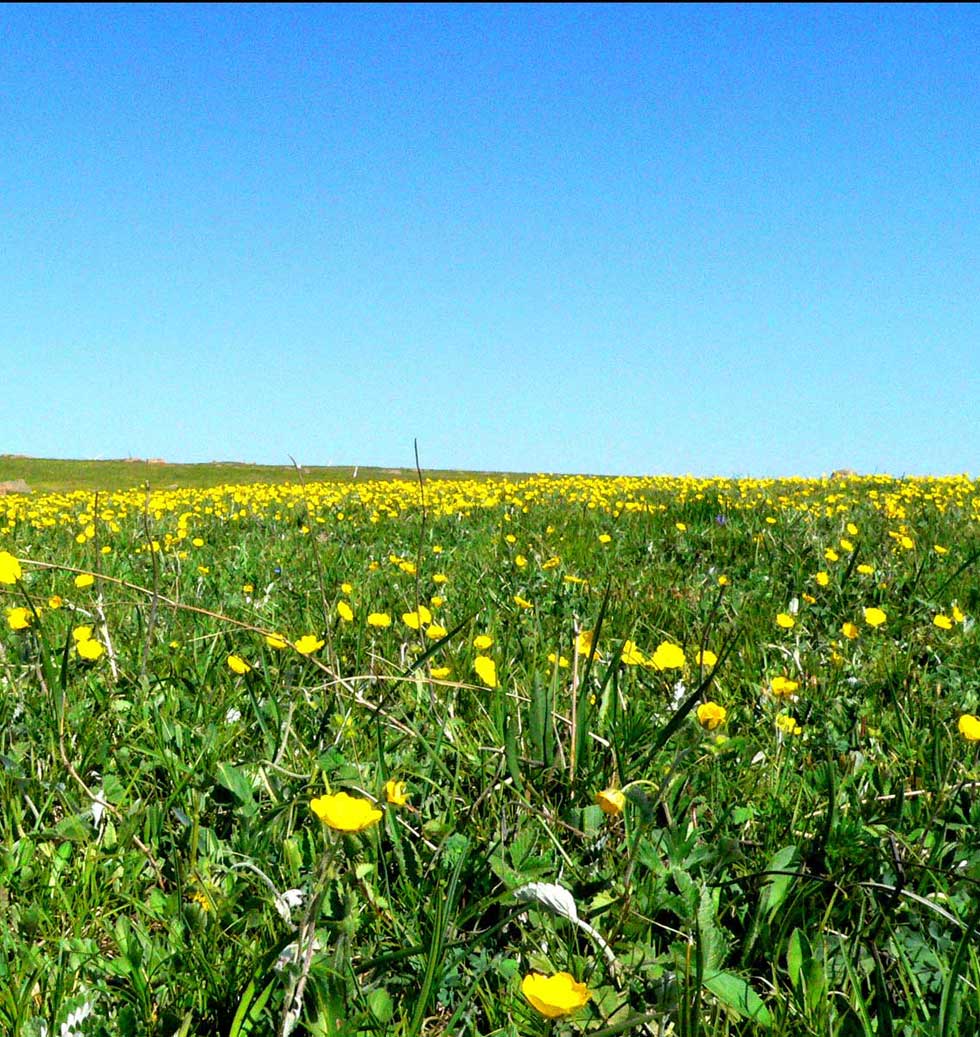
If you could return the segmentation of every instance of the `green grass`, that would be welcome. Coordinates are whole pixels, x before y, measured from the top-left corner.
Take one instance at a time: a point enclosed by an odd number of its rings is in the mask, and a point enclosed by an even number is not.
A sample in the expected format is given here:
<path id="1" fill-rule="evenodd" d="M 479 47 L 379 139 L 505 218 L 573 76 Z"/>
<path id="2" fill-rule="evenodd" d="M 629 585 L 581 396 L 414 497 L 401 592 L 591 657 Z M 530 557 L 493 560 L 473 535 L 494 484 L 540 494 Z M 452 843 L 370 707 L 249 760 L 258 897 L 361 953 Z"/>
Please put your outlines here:
<path id="1" fill-rule="evenodd" d="M 0 587 L 0 607 L 42 609 L 26 631 L 0 630 L 0 1032 L 54 1035 L 84 1003 L 93 1009 L 77 1028 L 83 1035 L 282 1034 L 418 1035 L 619 1034 L 732 1035 L 956 1035 L 980 1028 L 978 748 L 958 733 L 959 716 L 980 710 L 976 487 L 963 483 L 760 484 L 563 481 L 484 485 L 468 504 L 449 484 L 426 483 L 427 507 L 378 505 L 389 489 L 359 478 L 351 487 L 312 486 L 292 499 L 270 485 L 164 498 L 91 498 L 0 502 L 0 548 L 22 559 L 23 579 Z M 589 987 L 589 1004 L 563 1019 L 545 1020 L 520 993 L 524 975 L 564 971 Z M 313 815 L 310 800 L 340 790 L 381 804 L 381 821 L 356 834 L 337 833 Z M 627 639 L 649 658 L 663 641 L 684 648 L 685 670 L 622 664 Z M 312 657 L 267 645 L 269 632 L 323 639 Z M 108 651 L 94 664 L 79 659 L 71 632 L 83 625 Z M 447 633 L 428 636 L 401 620 L 422 603 Z M 726 723 L 712 731 L 698 724 L 697 706 L 708 699 L 726 707 Z M 595 794 L 610 787 L 626 794 L 622 814 L 604 814 Z M 796 701 L 777 701 L 768 689 L 779 674 L 798 681 Z M 585 927 L 555 908 L 555 883 L 570 891 Z M 491 688 L 473 672 L 478 653 L 494 659 L 498 684 Z M 595 630 L 599 653 L 575 653 L 577 631 Z M 385 803 L 386 781 L 406 782 L 407 805 Z M 779 735 L 780 712 L 797 718 L 801 735 Z M 964 618 L 943 631 L 932 620 L 955 607 Z M 872 604 L 888 614 L 877 630 L 862 619 Z M 710 669 L 693 662 L 702 646 L 718 656 Z M 76 570 L 96 572 L 93 587 L 75 587 Z M 252 666 L 243 676 L 228 668 L 229 653 Z M 372 612 L 389 613 L 391 627 L 368 626 Z M 774 623 L 778 612 L 794 613 L 792 630 Z"/>
<path id="2" fill-rule="evenodd" d="M 0 455 L 0 482 L 23 479 L 35 493 L 68 492 L 76 490 L 111 491 L 126 490 L 147 485 L 152 489 L 206 489 L 218 485 L 294 483 L 299 477 L 292 464 L 264 465 L 218 461 L 196 464 L 165 463 L 159 464 L 143 460 L 81 460 L 43 459 Z M 415 468 L 344 467 L 302 466 L 302 479 L 311 482 L 379 481 L 416 478 Z M 427 470 L 426 478 L 467 478 L 486 479 L 502 473 Z"/>

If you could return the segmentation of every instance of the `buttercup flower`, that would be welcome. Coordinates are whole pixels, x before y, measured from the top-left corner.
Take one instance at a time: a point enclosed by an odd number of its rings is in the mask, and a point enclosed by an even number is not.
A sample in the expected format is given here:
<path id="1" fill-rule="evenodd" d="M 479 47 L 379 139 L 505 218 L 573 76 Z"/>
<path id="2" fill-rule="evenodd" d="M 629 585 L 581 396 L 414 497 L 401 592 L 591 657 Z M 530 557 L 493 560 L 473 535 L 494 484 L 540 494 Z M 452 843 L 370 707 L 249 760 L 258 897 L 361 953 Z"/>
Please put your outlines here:
<path id="1" fill-rule="evenodd" d="M 776 624 L 780 627 L 786 629 L 792 629 L 795 625 L 795 618 L 791 615 L 787 613 L 779 613 L 776 617 Z"/>
<path id="2" fill-rule="evenodd" d="M 633 641 L 628 640 L 624 643 L 621 655 L 621 660 L 625 665 L 632 666 L 644 664 L 645 658 L 643 654 Z"/>
<path id="3" fill-rule="evenodd" d="M 686 661 L 683 650 L 678 645 L 668 642 L 662 642 L 655 651 L 650 660 L 654 668 L 660 670 L 684 668 Z"/>
<path id="4" fill-rule="evenodd" d="M 475 671 L 484 684 L 491 688 L 496 688 L 498 685 L 494 660 L 487 656 L 482 655 L 478 655 L 474 661 L 473 667 Z"/>
<path id="5" fill-rule="evenodd" d="M 527 974 L 522 981 L 521 989 L 524 996 L 537 1011 L 547 1018 L 557 1018 L 568 1014 L 584 1006 L 591 999 L 591 994 L 585 984 L 577 982 L 568 972 L 560 972 L 550 976 L 534 973 Z"/>
<path id="6" fill-rule="evenodd" d="M 953 625 L 952 619 L 944 614 L 938 614 L 933 619 L 933 624 L 938 628 L 945 630 L 950 630 Z"/>
<path id="7" fill-rule="evenodd" d="M 800 683 L 781 675 L 773 678 L 770 684 L 771 691 L 774 696 L 778 698 L 790 696 L 796 692 Z"/>
<path id="8" fill-rule="evenodd" d="M 595 794 L 595 800 L 605 814 L 616 815 L 621 814 L 625 806 L 626 799 L 625 795 L 620 789 L 608 788 Z"/>
<path id="9" fill-rule="evenodd" d="M 366 621 L 369 626 L 380 628 L 385 628 L 391 626 L 391 617 L 386 613 L 379 613 L 375 612 L 369 614 Z"/>
<path id="10" fill-rule="evenodd" d="M 25 607 L 11 607 L 6 610 L 6 616 L 8 625 L 11 630 L 17 631 L 29 628 L 34 617 L 32 611 Z"/>
<path id="11" fill-rule="evenodd" d="M 874 628 L 881 626 L 886 622 L 887 616 L 884 611 L 876 607 L 869 607 L 864 609 L 864 614 L 865 622 L 870 626 Z"/>
<path id="12" fill-rule="evenodd" d="M 716 703 L 710 701 L 702 704 L 697 708 L 697 717 L 699 722 L 706 730 L 713 731 L 725 722 L 727 715 L 727 710 L 723 707 Z"/>
<path id="13" fill-rule="evenodd" d="M 491 647 L 493 643 L 493 639 L 490 635 L 482 634 L 475 637 L 473 641 L 473 646 L 482 652 L 485 651 Z"/>
<path id="14" fill-rule="evenodd" d="M 859 636 L 859 629 L 853 622 L 845 622 L 842 626 L 841 631 L 846 638 L 853 640 Z"/>
<path id="15" fill-rule="evenodd" d="M 279 634 L 267 635 L 265 639 L 267 644 L 271 648 L 278 650 L 284 649 L 288 646 L 288 642 L 286 638 Z"/>
<path id="16" fill-rule="evenodd" d="M 89 662 L 93 662 L 97 660 L 104 654 L 105 648 L 99 641 L 92 639 L 86 639 L 77 642 L 75 646 L 76 651 L 79 657 L 84 660 Z"/>
<path id="17" fill-rule="evenodd" d="M 239 675 L 243 675 L 251 671 L 252 667 L 243 659 L 237 655 L 232 654 L 227 657 L 227 664 L 232 671 Z"/>
<path id="18" fill-rule="evenodd" d="M 980 718 L 974 715 L 964 714 L 959 718 L 958 727 L 959 731 L 968 742 L 980 742 Z"/>
<path id="19" fill-rule="evenodd" d="M 343 621 L 348 622 L 353 621 L 353 611 L 349 603 L 343 600 L 342 600 L 337 603 L 336 610 L 338 615 Z"/>
<path id="20" fill-rule="evenodd" d="M 367 799 L 351 796 L 344 791 L 335 794 L 314 798 L 310 804 L 312 811 L 328 826 L 339 831 L 351 833 L 359 832 L 378 822 L 383 814 Z"/>
<path id="21" fill-rule="evenodd" d="M 386 800 L 390 804 L 398 806 L 403 805 L 407 802 L 407 797 L 406 790 L 407 786 L 405 781 L 398 781 L 391 779 L 386 782 L 385 787 Z"/>
<path id="22" fill-rule="evenodd" d="M 84 573 L 76 576 L 74 580 L 74 584 L 76 588 L 83 589 L 92 586 L 94 582 L 94 576 L 90 573 Z"/>
<path id="23" fill-rule="evenodd" d="M 6 551 L 0 551 L 0 583 L 12 585 L 22 578 L 22 569 L 16 557 Z"/>
<path id="24" fill-rule="evenodd" d="M 298 639 L 294 645 L 295 650 L 302 655 L 309 655 L 317 651 L 324 646 L 324 640 L 316 638 L 316 635 L 307 634 Z"/>

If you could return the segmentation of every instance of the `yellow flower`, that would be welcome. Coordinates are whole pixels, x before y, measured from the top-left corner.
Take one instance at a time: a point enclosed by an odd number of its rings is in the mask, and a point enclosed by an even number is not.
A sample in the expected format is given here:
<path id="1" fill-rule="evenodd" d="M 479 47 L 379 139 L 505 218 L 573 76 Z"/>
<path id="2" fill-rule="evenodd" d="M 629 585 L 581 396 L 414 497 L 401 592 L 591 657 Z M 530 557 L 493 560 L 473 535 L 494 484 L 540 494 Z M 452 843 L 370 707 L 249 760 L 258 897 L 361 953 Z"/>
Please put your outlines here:
<path id="1" fill-rule="evenodd" d="M 515 556 L 514 563 L 519 569 L 527 566 L 527 560 L 525 556 L 519 554 Z"/>
<path id="2" fill-rule="evenodd" d="M 716 703 L 711 701 L 701 704 L 697 709 L 697 715 L 699 723 L 707 730 L 712 731 L 723 724 L 727 717 L 727 710 Z"/>
<path id="3" fill-rule="evenodd" d="M 314 798 L 310 805 L 313 812 L 328 826 L 339 831 L 352 833 L 361 831 L 378 822 L 383 814 L 367 799 L 351 796 L 344 791 L 335 794 Z"/>
<path id="4" fill-rule="evenodd" d="M 415 575 L 417 570 L 416 566 L 413 562 L 405 560 L 399 563 L 399 569 L 403 572 L 409 575 Z"/>
<path id="5" fill-rule="evenodd" d="M 686 532 L 687 528 L 686 524 L 682 522 L 675 522 L 675 529 L 680 532 Z"/>
<path id="6" fill-rule="evenodd" d="M 34 617 L 32 611 L 25 607 L 11 607 L 6 610 L 6 616 L 8 625 L 11 630 L 17 631 L 29 628 Z"/>
<path id="7" fill-rule="evenodd" d="M 853 542 L 847 539 L 842 538 L 839 543 L 842 550 L 849 552 L 853 552 L 854 548 Z"/>
<path id="8" fill-rule="evenodd" d="M 83 573 L 76 576 L 74 580 L 74 584 L 76 588 L 83 589 L 91 586 L 94 582 L 94 576 L 90 573 Z"/>
<path id="9" fill-rule="evenodd" d="M 443 573 L 437 573 L 432 576 L 433 583 L 438 585 L 448 582 L 448 576 Z"/>
<path id="10" fill-rule="evenodd" d="M 578 635 L 576 643 L 578 654 L 586 659 L 592 651 L 594 639 L 594 631 L 590 630 L 583 630 Z M 596 648 L 595 653 L 596 659 L 601 658 L 600 652 Z"/>
<path id="11" fill-rule="evenodd" d="M 864 575 L 873 575 L 875 569 L 869 564 L 865 563 L 861 563 L 856 567 L 858 572 Z"/>
<path id="12" fill-rule="evenodd" d="M 846 528 L 847 531 L 850 535 L 855 536 L 859 534 L 859 528 L 852 522 L 848 522 Z"/>
<path id="13" fill-rule="evenodd" d="M 553 556 L 542 562 L 542 570 L 549 570 L 556 567 L 560 564 L 560 558 L 557 556 Z"/>
<path id="14" fill-rule="evenodd" d="M 797 720 L 791 716 L 784 714 L 779 714 L 776 718 L 776 724 L 777 730 L 786 735 L 797 736 L 802 733 L 802 729 Z"/>
<path id="15" fill-rule="evenodd" d="M 339 617 L 345 622 L 349 622 L 353 620 L 354 616 L 353 611 L 349 603 L 341 599 L 337 604 L 336 610 Z"/>
<path id="16" fill-rule="evenodd" d="M 496 667 L 494 661 L 489 656 L 479 655 L 474 660 L 473 668 L 484 684 L 491 688 L 496 688 L 498 685 L 496 674 Z"/>
<path id="17" fill-rule="evenodd" d="M 380 628 L 385 628 L 391 626 L 391 619 L 388 613 L 379 613 L 375 612 L 369 614 L 366 621 L 369 626 Z"/>
<path id="18" fill-rule="evenodd" d="M 730 578 L 726 575 L 720 575 L 717 581 L 718 585 L 722 587 L 730 585 Z"/>
<path id="19" fill-rule="evenodd" d="M 645 662 L 645 658 L 643 654 L 638 648 L 633 641 L 628 640 L 624 643 L 621 655 L 621 661 L 626 665 L 630 666 L 641 665 Z"/>
<path id="20" fill-rule="evenodd" d="M 302 655 L 309 655 L 321 649 L 324 645 L 324 640 L 316 638 L 316 636 L 311 634 L 307 634 L 298 639 L 294 645 L 295 650 Z"/>
<path id="21" fill-rule="evenodd" d="M 824 553 L 824 556 L 826 560 L 831 562 L 835 562 L 839 560 L 839 556 L 837 552 L 832 548 L 827 548 Z"/>
<path id="22" fill-rule="evenodd" d="M 845 622 L 842 626 L 841 631 L 846 638 L 853 640 L 859 636 L 859 629 L 853 622 Z"/>
<path id="23" fill-rule="evenodd" d="M 417 612 L 410 612 L 402 615 L 402 621 L 409 627 L 414 630 L 420 629 L 421 621 Z"/>
<path id="24" fill-rule="evenodd" d="M 910 550 L 914 548 L 915 544 L 914 540 L 907 535 L 903 535 L 898 540 L 899 545 L 906 550 Z"/>
<path id="25" fill-rule="evenodd" d="M 519 595 L 515 595 L 513 599 L 515 604 L 524 609 L 529 610 L 533 610 L 533 604 Z"/>
<path id="26" fill-rule="evenodd" d="M 947 554 L 949 549 L 939 544 L 935 544 L 933 548 L 936 553 L 940 555 L 944 555 Z"/>
<path id="27" fill-rule="evenodd" d="M 886 613 L 882 610 L 876 607 L 869 607 L 864 609 L 864 618 L 866 623 L 873 628 L 879 627 L 885 623 L 887 619 Z"/>
<path id="28" fill-rule="evenodd" d="M 12 585 L 22 578 L 22 570 L 18 560 L 13 555 L 6 551 L 0 551 L 0 583 Z"/>
<path id="29" fill-rule="evenodd" d="M 441 667 L 433 667 L 431 670 L 431 676 L 436 679 L 444 679 L 451 674 L 451 668 L 447 666 Z"/>
<path id="30" fill-rule="evenodd" d="M 794 694 L 799 687 L 799 682 L 781 675 L 772 679 L 770 686 L 772 694 L 777 698 L 788 697 Z"/>
<path id="31" fill-rule="evenodd" d="M 548 1018 L 557 1018 L 568 1014 L 584 1006 L 591 999 L 591 994 L 585 984 L 577 982 L 568 972 L 560 972 L 550 976 L 534 973 L 527 974 L 522 981 L 521 990 L 527 1000 L 539 1013 Z"/>
<path id="32" fill-rule="evenodd" d="M 76 651 L 80 658 L 87 661 L 96 661 L 102 656 L 105 650 L 103 645 L 99 641 L 92 639 L 86 639 L 77 642 L 75 646 Z"/>
<path id="33" fill-rule="evenodd" d="M 976 716 L 968 714 L 964 714 L 959 718 L 958 727 L 959 731 L 967 741 L 974 742 L 980 741 L 980 719 Z"/>
<path id="34" fill-rule="evenodd" d="M 684 667 L 686 663 L 684 652 L 678 645 L 665 641 L 658 646 L 650 660 L 653 667 L 659 670 L 674 669 L 679 669 Z"/>
<path id="35" fill-rule="evenodd" d="M 341 589 L 342 593 L 348 595 L 352 594 L 354 589 L 352 584 L 348 582 L 341 583 Z"/>
<path id="36" fill-rule="evenodd" d="M 92 626 L 80 626 L 73 629 L 72 634 L 72 638 L 76 643 L 90 639 L 92 635 Z"/>
<path id="37" fill-rule="evenodd" d="M 244 675 L 251 671 L 252 667 L 241 657 L 231 653 L 227 658 L 227 664 L 232 671 L 239 675 Z"/>
<path id="38" fill-rule="evenodd" d="M 623 812 L 626 800 L 625 794 L 621 790 L 613 788 L 608 788 L 595 794 L 595 801 L 600 807 L 603 812 L 610 815 L 617 815 Z"/>
<path id="39" fill-rule="evenodd" d="M 548 661 L 552 666 L 556 665 L 560 668 L 569 668 L 569 661 L 565 656 L 557 654 L 553 652 L 548 654 Z"/>
<path id="40" fill-rule="evenodd" d="M 425 635 L 430 639 L 437 640 L 446 636 L 448 631 L 445 627 L 439 624 L 433 623 L 426 628 Z"/>
<path id="41" fill-rule="evenodd" d="M 481 651 L 485 651 L 491 647 L 493 643 L 493 639 L 490 635 L 482 634 L 475 637 L 473 641 L 474 647 Z"/>
<path id="42" fill-rule="evenodd" d="M 608 533 L 603 533 L 598 536 L 598 541 L 603 544 L 607 544 L 611 542 L 612 538 Z"/>
<path id="43" fill-rule="evenodd" d="M 717 657 L 715 653 L 710 650 L 706 649 L 697 653 L 695 661 L 704 668 L 711 669 L 717 664 Z"/>
<path id="44" fill-rule="evenodd" d="M 792 629 L 795 625 L 795 618 L 788 613 L 778 613 L 775 621 L 778 626 L 785 629 Z"/>
<path id="45" fill-rule="evenodd" d="M 814 578 L 816 583 L 821 587 L 826 587 L 829 583 L 829 574 L 825 571 L 820 571 L 816 573 Z"/>
<path id="46" fill-rule="evenodd" d="M 953 623 L 951 618 L 943 614 L 937 614 L 933 620 L 933 624 L 938 628 L 945 630 L 952 629 Z"/>
<path id="47" fill-rule="evenodd" d="M 48 600 L 48 607 L 53 610 L 60 609 L 63 605 L 63 599 L 58 595 L 52 595 Z"/>
<path id="48" fill-rule="evenodd" d="M 271 635 L 267 635 L 265 639 L 268 646 L 273 649 L 280 650 L 285 648 L 288 646 L 288 642 L 286 638 L 279 634 L 273 634 Z"/>
<path id="49" fill-rule="evenodd" d="M 959 607 L 954 604 L 952 608 L 952 617 L 956 623 L 962 623 L 966 619 L 965 615 Z"/>
<path id="50" fill-rule="evenodd" d="M 387 803 L 398 806 L 404 805 L 407 801 L 407 797 L 406 790 L 407 786 L 405 781 L 399 781 L 392 779 L 387 781 L 384 787 Z"/>

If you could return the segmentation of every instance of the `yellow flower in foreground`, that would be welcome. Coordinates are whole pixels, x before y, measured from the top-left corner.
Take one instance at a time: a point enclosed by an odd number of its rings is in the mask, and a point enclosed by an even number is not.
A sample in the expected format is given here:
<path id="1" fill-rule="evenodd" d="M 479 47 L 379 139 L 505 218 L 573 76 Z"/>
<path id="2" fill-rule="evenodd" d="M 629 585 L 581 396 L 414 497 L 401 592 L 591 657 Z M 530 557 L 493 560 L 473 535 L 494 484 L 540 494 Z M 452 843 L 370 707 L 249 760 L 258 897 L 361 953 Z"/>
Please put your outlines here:
<path id="1" fill-rule="evenodd" d="M 286 638 L 279 634 L 273 634 L 271 635 L 267 635 L 265 639 L 268 646 L 273 649 L 280 650 L 285 648 L 288 646 L 288 642 Z"/>
<path id="2" fill-rule="evenodd" d="M 451 674 L 451 668 L 447 666 L 443 666 L 441 667 L 433 667 L 431 670 L 431 676 L 436 679 L 444 679 Z"/>
<path id="3" fill-rule="evenodd" d="M 90 639 L 92 635 L 92 626 L 80 626 L 73 629 L 72 634 L 73 641 L 78 642 L 84 641 Z"/>
<path id="4" fill-rule="evenodd" d="M 297 652 L 303 655 L 309 655 L 317 651 L 324 646 L 324 640 L 316 638 L 315 635 L 308 634 L 301 637 L 295 642 L 294 647 Z"/>
<path id="5" fill-rule="evenodd" d="M 90 573 L 82 573 L 75 577 L 74 584 L 76 588 L 83 589 L 91 586 L 94 582 L 94 576 Z"/>
<path id="6" fill-rule="evenodd" d="M 446 628 L 440 624 L 432 623 L 426 628 L 425 633 L 426 637 L 433 640 L 437 640 L 446 636 L 448 632 Z"/>
<path id="7" fill-rule="evenodd" d="M 966 616 L 958 606 L 954 604 L 952 608 L 952 618 L 957 623 L 961 623 L 965 621 Z"/>
<path id="8" fill-rule="evenodd" d="M 974 715 L 964 714 L 959 718 L 958 727 L 959 731 L 967 741 L 974 742 L 980 741 L 980 718 Z"/>
<path id="9" fill-rule="evenodd" d="M 933 620 L 933 624 L 938 628 L 945 630 L 950 630 L 954 624 L 951 618 L 943 614 L 937 614 Z"/>
<path id="10" fill-rule="evenodd" d="M 0 583 L 13 585 L 22 577 L 22 569 L 16 557 L 6 551 L 0 551 Z"/>
<path id="11" fill-rule="evenodd" d="M 338 616 L 345 622 L 349 622 L 353 620 L 354 616 L 353 611 L 349 603 L 341 599 L 337 604 L 336 609 Z"/>
<path id="12" fill-rule="evenodd" d="M 576 643 L 578 654 L 586 659 L 593 650 L 594 636 L 594 631 L 590 630 L 583 630 L 578 635 Z M 600 652 L 596 648 L 595 653 L 595 658 L 601 658 Z"/>
<path id="13" fill-rule="evenodd" d="M 839 556 L 837 552 L 832 548 L 828 548 L 824 551 L 824 556 L 826 560 L 831 562 L 835 562 L 839 560 Z"/>
<path id="14" fill-rule="evenodd" d="M 577 982 L 568 972 L 560 972 L 550 976 L 535 973 L 531 973 L 524 977 L 521 986 L 523 995 L 537 1011 L 547 1018 L 557 1018 L 568 1014 L 584 1006 L 591 999 L 591 994 L 585 984 Z"/>
<path id="15" fill-rule="evenodd" d="M 369 614 L 366 621 L 369 626 L 380 628 L 385 628 L 391 626 L 391 617 L 386 613 L 379 613 L 375 612 Z"/>
<path id="16" fill-rule="evenodd" d="M 227 657 L 227 664 L 232 671 L 239 675 L 247 674 L 252 668 L 244 659 L 237 655 L 232 654 Z"/>
<path id="17" fill-rule="evenodd" d="M 528 610 L 532 610 L 534 606 L 531 602 L 519 595 L 515 595 L 513 599 L 515 604 L 524 609 Z"/>
<path id="18" fill-rule="evenodd" d="M 853 622 L 845 622 L 842 626 L 841 631 L 846 638 L 853 640 L 859 636 L 859 629 Z"/>
<path id="19" fill-rule="evenodd" d="M 595 801 L 600 807 L 604 813 L 611 815 L 616 815 L 621 814 L 625 806 L 626 799 L 625 795 L 620 789 L 608 788 L 595 794 Z"/>
<path id="20" fill-rule="evenodd" d="M 473 641 L 474 647 L 480 651 L 485 651 L 493 645 L 493 639 L 490 635 L 482 634 L 475 637 Z"/>
<path id="21" fill-rule="evenodd" d="M 717 656 L 713 651 L 706 649 L 704 651 L 700 651 L 696 654 L 695 661 L 704 668 L 711 669 L 717 664 Z"/>
<path id="22" fill-rule="evenodd" d="M 382 816 L 382 812 L 375 807 L 373 803 L 366 799 L 351 796 L 344 791 L 335 794 L 314 798 L 310 804 L 312 810 L 320 820 L 335 830 L 352 833 L 361 831 L 378 822 Z"/>
<path id="23" fill-rule="evenodd" d="M 399 781 L 393 779 L 386 781 L 385 788 L 386 801 L 390 804 L 398 806 L 404 805 L 407 801 L 407 796 L 406 792 L 407 786 L 405 781 Z"/>
<path id="24" fill-rule="evenodd" d="M 6 616 L 8 625 L 11 630 L 17 631 L 26 629 L 30 626 L 33 619 L 33 614 L 30 609 L 23 607 L 11 607 L 6 610 Z"/>
<path id="25" fill-rule="evenodd" d="M 86 639 L 77 642 L 75 646 L 76 651 L 80 658 L 90 662 L 98 660 L 103 654 L 105 650 L 104 646 L 98 641 L 93 639 Z"/>
<path id="26" fill-rule="evenodd" d="M 707 730 L 712 731 L 723 724 L 727 717 L 727 710 L 723 707 L 716 703 L 709 701 L 700 705 L 697 710 L 697 717 L 700 724 Z"/>
<path id="27" fill-rule="evenodd" d="M 874 571 L 874 567 L 869 564 L 865 563 L 861 563 L 856 567 L 858 572 L 864 575 L 873 575 Z"/>
<path id="28" fill-rule="evenodd" d="M 548 654 L 548 662 L 553 666 L 557 665 L 560 668 L 569 668 L 569 660 L 564 656 L 553 652 Z"/>
<path id="29" fill-rule="evenodd" d="M 795 625 L 795 618 L 788 613 L 778 613 L 775 621 L 778 626 L 784 629 L 792 629 Z"/>
<path id="30" fill-rule="evenodd" d="M 876 607 L 869 607 L 864 609 L 864 614 L 865 622 L 870 626 L 875 628 L 884 624 L 887 619 L 886 613 L 882 610 Z"/>
<path id="31" fill-rule="evenodd" d="M 598 536 L 598 541 L 603 544 L 607 544 L 611 542 L 612 538 L 608 533 L 603 533 Z"/>
<path id="32" fill-rule="evenodd" d="M 683 650 L 678 645 L 668 642 L 662 642 L 657 648 L 650 660 L 654 668 L 660 670 L 684 668 L 686 661 Z"/>
<path id="33" fill-rule="evenodd" d="M 772 694 L 778 698 L 790 696 L 796 692 L 799 686 L 799 682 L 781 675 L 772 679 L 770 686 Z"/>
<path id="34" fill-rule="evenodd" d="M 826 587 L 829 583 L 829 574 L 825 571 L 820 571 L 816 573 L 814 578 L 816 583 L 821 587 Z"/>
<path id="35" fill-rule="evenodd" d="M 496 688 L 498 685 L 494 660 L 487 656 L 479 655 L 474 660 L 473 668 L 484 684 L 491 688 Z"/>
<path id="36" fill-rule="evenodd" d="M 63 605 L 63 599 L 58 595 L 52 595 L 48 600 L 48 607 L 53 610 L 60 609 Z"/>

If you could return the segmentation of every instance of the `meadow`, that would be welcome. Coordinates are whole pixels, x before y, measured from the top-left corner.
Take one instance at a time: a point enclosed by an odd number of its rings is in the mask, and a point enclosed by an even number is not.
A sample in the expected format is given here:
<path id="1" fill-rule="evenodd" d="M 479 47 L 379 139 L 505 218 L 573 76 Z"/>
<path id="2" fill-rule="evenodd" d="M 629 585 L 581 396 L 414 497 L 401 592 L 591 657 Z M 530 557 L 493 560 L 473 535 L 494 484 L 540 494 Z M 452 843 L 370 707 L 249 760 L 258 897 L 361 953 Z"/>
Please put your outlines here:
<path id="1" fill-rule="evenodd" d="M 0 496 L 0 1032 L 12 1035 L 439 1035 L 879 1035 L 949 1036 L 980 1031 L 978 786 L 980 486 L 967 478 L 788 480 L 551 477 L 307 479 L 284 470 L 281 481 L 183 485 L 164 469 L 156 486 Z"/>

